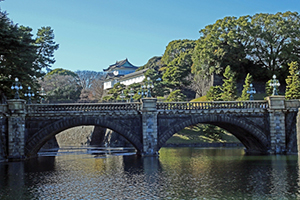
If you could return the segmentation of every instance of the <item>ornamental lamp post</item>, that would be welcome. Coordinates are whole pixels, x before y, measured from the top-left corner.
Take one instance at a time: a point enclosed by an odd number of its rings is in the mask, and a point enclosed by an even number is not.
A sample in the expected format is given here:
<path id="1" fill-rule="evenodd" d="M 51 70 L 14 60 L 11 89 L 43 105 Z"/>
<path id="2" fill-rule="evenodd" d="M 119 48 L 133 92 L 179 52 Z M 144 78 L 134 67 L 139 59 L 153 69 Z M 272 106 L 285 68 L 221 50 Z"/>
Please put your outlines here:
<path id="1" fill-rule="evenodd" d="M 124 92 L 123 94 L 123 90 L 120 95 L 120 97 L 122 100 L 123 103 L 123 99 L 125 98 Z"/>
<path id="2" fill-rule="evenodd" d="M 40 94 L 42 97 L 41 98 L 41 102 L 40 102 L 42 105 L 44 98 L 44 97 L 46 94 L 43 87 L 42 86 L 40 93 Z"/>
<path id="3" fill-rule="evenodd" d="M 274 73 L 273 77 L 273 81 L 272 79 L 269 85 L 269 86 L 273 87 L 273 91 L 272 95 L 278 95 L 278 91 L 277 93 L 278 88 L 280 85 L 279 80 L 276 79 L 276 75 Z"/>
<path id="4" fill-rule="evenodd" d="M 145 95 L 146 98 L 147 92 L 145 90 L 145 85 L 142 85 L 141 88 L 141 92 L 137 93 L 140 95 L 141 95 L 142 99 Z"/>
<path id="5" fill-rule="evenodd" d="M 147 77 L 147 81 L 145 83 L 145 88 L 147 88 L 147 97 L 151 98 L 152 97 L 151 94 L 151 89 L 155 88 L 154 87 L 153 83 L 150 79 L 150 77 Z"/>
<path id="6" fill-rule="evenodd" d="M 254 100 L 254 98 L 253 94 L 257 93 L 256 92 L 255 88 L 254 88 L 252 83 L 251 82 L 249 89 L 247 91 L 248 94 L 250 94 L 250 96 L 249 100 Z"/>
<path id="7" fill-rule="evenodd" d="M 130 102 L 133 102 L 133 98 L 131 98 L 135 95 L 134 94 L 133 88 L 131 88 L 129 93 L 128 94 L 130 97 Z"/>
<path id="8" fill-rule="evenodd" d="M 33 92 L 32 93 L 31 88 L 32 87 L 28 86 L 28 92 L 24 94 L 27 98 L 28 95 L 28 104 L 31 104 L 31 97 L 35 96 Z"/>
<path id="9" fill-rule="evenodd" d="M 15 78 L 15 81 L 11 87 L 12 90 L 14 90 L 15 88 L 16 92 L 14 98 L 15 99 L 20 99 L 19 94 L 19 92 L 18 91 L 23 89 L 22 85 L 20 84 L 22 83 L 20 83 L 18 78 Z"/>

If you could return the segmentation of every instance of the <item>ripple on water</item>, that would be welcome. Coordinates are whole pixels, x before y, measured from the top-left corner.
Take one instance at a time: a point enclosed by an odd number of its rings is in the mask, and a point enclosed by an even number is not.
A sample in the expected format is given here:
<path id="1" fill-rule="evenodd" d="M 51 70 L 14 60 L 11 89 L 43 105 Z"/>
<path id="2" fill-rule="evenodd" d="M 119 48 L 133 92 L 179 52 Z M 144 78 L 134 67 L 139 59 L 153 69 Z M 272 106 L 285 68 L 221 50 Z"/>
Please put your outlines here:
<path id="1" fill-rule="evenodd" d="M 140 199 L 297 199 L 299 195 L 299 174 L 298 159 L 294 157 L 285 158 L 267 157 L 248 157 L 243 155 L 240 150 L 231 150 L 227 155 L 224 149 L 207 149 L 180 148 L 176 149 L 162 149 L 159 158 L 139 158 L 134 155 L 127 155 L 128 151 L 123 155 L 117 150 L 117 155 L 111 154 L 100 158 L 89 151 L 85 153 L 63 153 L 58 156 L 52 157 L 41 156 L 35 160 L 23 164 L 11 163 L 0 165 L 1 172 L 0 185 L 0 199 L 10 199 L 7 197 L 22 197 L 14 199 Z"/>

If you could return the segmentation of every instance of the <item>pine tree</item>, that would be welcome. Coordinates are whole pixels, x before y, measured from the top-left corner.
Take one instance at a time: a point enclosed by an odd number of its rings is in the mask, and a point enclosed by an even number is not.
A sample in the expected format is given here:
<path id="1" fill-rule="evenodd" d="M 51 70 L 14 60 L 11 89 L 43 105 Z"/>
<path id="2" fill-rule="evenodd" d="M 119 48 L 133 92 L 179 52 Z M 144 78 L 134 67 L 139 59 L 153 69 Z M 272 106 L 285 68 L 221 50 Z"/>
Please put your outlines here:
<path id="1" fill-rule="evenodd" d="M 287 76 L 286 83 L 287 83 L 285 97 L 287 99 L 300 99 L 300 81 L 298 73 L 299 73 L 299 66 L 297 62 L 292 62 L 288 64 L 289 68 L 289 74 L 291 74 Z"/>
<path id="2" fill-rule="evenodd" d="M 206 95 L 208 101 L 222 101 L 221 94 L 222 96 L 222 87 L 220 86 L 211 86 Z"/>
<path id="3" fill-rule="evenodd" d="M 271 96 L 273 92 L 273 88 L 274 87 L 270 86 L 272 79 L 270 79 L 270 80 L 266 82 L 265 86 L 265 90 L 266 96 Z"/>
<path id="4" fill-rule="evenodd" d="M 231 70 L 230 66 L 227 66 L 223 75 L 224 77 L 223 81 L 224 81 L 222 89 L 223 93 L 222 94 L 222 99 L 225 101 L 234 101 L 237 97 L 237 89 L 236 84 L 235 73 Z"/>
<path id="5" fill-rule="evenodd" d="M 249 92 L 248 94 L 247 92 L 249 91 L 250 85 L 252 81 L 252 75 L 251 77 L 250 73 L 248 73 L 245 79 L 245 84 L 243 86 L 242 94 L 240 98 L 238 99 L 242 101 L 247 100 L 249 100 L 250 96 Z"/>

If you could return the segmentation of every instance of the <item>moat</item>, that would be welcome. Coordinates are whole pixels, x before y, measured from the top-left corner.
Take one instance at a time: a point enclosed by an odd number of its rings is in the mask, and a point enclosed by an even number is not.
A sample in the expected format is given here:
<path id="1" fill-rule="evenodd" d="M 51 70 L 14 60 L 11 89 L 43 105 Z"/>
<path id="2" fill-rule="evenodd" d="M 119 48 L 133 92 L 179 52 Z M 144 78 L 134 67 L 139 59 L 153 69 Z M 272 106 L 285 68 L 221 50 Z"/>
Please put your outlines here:
<path id="1" fill-rule="evenodd" d="M 39 157 L 25 161 L 19 162 L 0 163 L 0 199 L 300 199 L 300 192 L 300 163 L 297 155 L 287 155 L 249 156 L 245 154 L 244 149 L 239 147 L 235 148 L 161 148 L 159 157 L 137 157 L 133 149 L 112 148 L 106 149 L 100 148 L 74 147 L 72 148 L 61 148 L 58 152 L 54 151 L 40 152 Z"/>

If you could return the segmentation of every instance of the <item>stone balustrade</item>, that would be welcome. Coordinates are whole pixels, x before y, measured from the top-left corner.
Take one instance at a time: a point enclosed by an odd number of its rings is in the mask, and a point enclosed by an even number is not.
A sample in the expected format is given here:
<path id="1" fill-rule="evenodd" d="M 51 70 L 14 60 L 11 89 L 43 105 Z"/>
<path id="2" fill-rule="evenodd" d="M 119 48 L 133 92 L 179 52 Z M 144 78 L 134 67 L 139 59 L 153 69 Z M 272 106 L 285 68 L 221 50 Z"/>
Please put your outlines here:
<path id="1" fill-rule="evenodd" d="M 27 113 L 30 114 L 46 113 L 57 112 L 95 112 L 100 111 L 129 110 L 140 110 L 141 108 L 141 104 L 139 103 L 87 103 L 89 104 L 83 103 L 76 103 L 74 104 L 28 104 L 27 107 Z"/>
<path id="2" fill-rule="evenodd" d="M 253 109 L 257 108 L 262 109 L 267 109 L 268 107 L 268 102 L 266 101 L 218 101 L 215 101 L 211 102 L 167 102 L 169 103 L 161 102 L 157 103 L 157 109 L 160 110 L 178 110 L 176 109 L 185 110 L 190 110 L 211 109 Z"/>
<path id="3" fill-rule="evenodd" d="M 0 104 L 0 122 L 2 132 L 0 135 L 0 158 L 14 160 L 23 159 L 35 155 L 37 152 L 48 139 L 60 131 L 71 127 L 83 125 L 95 125 L 109 128 L 121 134 L 131 142 L 135 147 L 140 155 L 147 156 L 157 155 L 159 150 L 166 141 L 175 133 L 186 127 L 199 123 L 209 123 L 214 124 L 226 129 L 240 139 L 249 153 L 289 154 L 297 152 L 299 136 L 296 128 L 300 126 L 297 120 L 297 116 L 300 105 L 300 100 L 285 100 L 284 96 L 269 96 L 266 101 L 223 101 L 201 102 L 159 102 L 154 98 L 144 98 L 141 102 L 121 103 L 85 103 L 63 104 L 26 104 L 25 100 L 19 99 L 8 100 L 8 104 Z"/>
<path id="4" fill-rule="evenodd" d="M 8 109 L 8 105 L 6 104 L 0 104 L 0 114 L 4 114 L 7 113 Z"/>
<path id="5" fill-rule="evenodd" d="M 52 112 L 93 112 L 102 111 L 125 110 L 142 110 L 142 103 L 92 103 L 58 104 L 27 104 L 26 107 L 27 114 L 34 114 Z M 253 108 L 265 109 L 269 108 L 268 101 L 260 101 L 225 101 L 202 102 L 157 102 L 156 105 L 157 110 L 178 110 L 176 109 L 184 110 L 223 109 L 255 109 Z M 286 100 L 286 108 L 293 107 L 298 107 L 299 101 L 290 101 Z M 3 113 L 7 112 L 7 104 L 0 104 L 0 111 Z"/>

